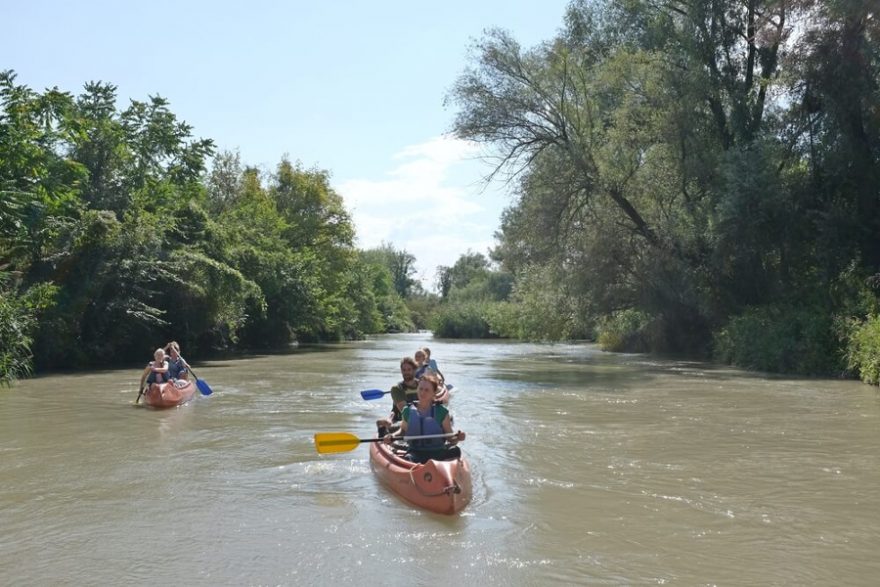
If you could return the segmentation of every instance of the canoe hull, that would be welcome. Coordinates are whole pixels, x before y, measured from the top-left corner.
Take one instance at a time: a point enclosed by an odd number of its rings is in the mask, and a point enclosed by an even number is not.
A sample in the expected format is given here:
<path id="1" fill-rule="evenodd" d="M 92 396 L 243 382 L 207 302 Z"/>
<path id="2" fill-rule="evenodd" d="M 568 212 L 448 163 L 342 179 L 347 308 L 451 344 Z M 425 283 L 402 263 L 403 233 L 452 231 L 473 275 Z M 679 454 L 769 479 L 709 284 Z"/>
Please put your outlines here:
<path id="1" fill-rule="evenodd" d="M 381 482 L 392 491 L 411 504 L 435 513 L 450 515 L 458 513 L 472 500 L 472 480 L 468 462 L 463 458 L 447 461 L 437 461 L 431 460 L 424 464 L 412 463 L 394 454 L 389 447 L 379 442 L 372 442 L 370 446 L 370 455 L 371 467 Z"/>
<path id="2" fill-rule="evenodd" d="M 181 405 L 191 400 L 197 390 L 195 382 L 178 380 L 178 383 L 157 383 L 151 384 L 149 388 L 144 394 L 144 400 L 147 405 L 156 408 L 169 408 Z M 180 387 L 176 384 L 182 384 Z"/>

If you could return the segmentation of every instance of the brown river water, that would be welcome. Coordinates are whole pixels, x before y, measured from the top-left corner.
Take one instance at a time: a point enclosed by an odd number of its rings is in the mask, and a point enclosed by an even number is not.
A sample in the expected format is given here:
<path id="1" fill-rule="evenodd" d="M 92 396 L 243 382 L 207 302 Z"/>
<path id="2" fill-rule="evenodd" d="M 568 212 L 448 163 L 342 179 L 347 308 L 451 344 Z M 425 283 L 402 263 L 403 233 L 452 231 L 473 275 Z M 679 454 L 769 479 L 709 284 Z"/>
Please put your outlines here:
<path id="1" fill-rule="evenodd" d="M 776 378 L 704 363 L 605 353 L 590 345 L 433 340 L 429 334 L 413 334 L 193 365 L 215 394 L 164 412 L 134 406 L 140 368 L 34 378 L 0 391 L 0 585 L 546 585 L 880 585 L 880 391 L 854 381 Z M 370 470 L 366 444 L 348 453 L 318 455 L 312 439 L 315 432 L 346 431 L 370 438 L 391 400 L 363 401 L 359 390 L 390 387 L 397 379 L 399 358 L 427 343 L 455 391 L 451 403 L 456 426 L 469 434 L 462 446 L 474 474 L 474 502 L 451 518 L 414 509 L 383 488 Z"/>

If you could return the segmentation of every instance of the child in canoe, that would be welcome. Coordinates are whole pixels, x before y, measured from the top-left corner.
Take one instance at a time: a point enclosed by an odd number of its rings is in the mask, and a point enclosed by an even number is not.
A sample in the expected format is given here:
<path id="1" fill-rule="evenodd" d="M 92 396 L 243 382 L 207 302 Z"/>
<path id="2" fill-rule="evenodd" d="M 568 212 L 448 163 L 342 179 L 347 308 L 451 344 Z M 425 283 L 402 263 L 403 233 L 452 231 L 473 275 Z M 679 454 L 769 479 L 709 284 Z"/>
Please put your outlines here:
<path id="1" fill-rule="evenodd" d="M 154 360 L 147 365 L 140 380 L 139 391 L 138 397 L 136 403 L 139 401 L 141 396 L 146 390 L 145 383 L 147 387 L 155 383 L 164 383 L 170 380 L 168 365 L 165 355 L 165 351 L 161 348 L 155 350 L 154 355 Z"/>
<path id="2" fill-rule="evenodd" d="M 429 347 L 422 347 L 416 351 L 414 357 L 418 367 L 416 374 L 416 378 L 421 378 L 424 374 L 428 374 L 432 373 L 439 377 L 441 384 L 445 379 L 445 378 L 439 369 L 435 360 L 431 359 L 431 353 Z"/>
<path id="3" fill-rule="evenodd" d="M 154 360 L 147 365 L 142 375 L 141 382 L 141 389 L 145 383 L 149 384 L 158 383 L 163 383 L 169 381 L 170 377 L 168 373 L 169 368 L 164 349 L 160 348 L 155 350 L 154 355 Z"/>

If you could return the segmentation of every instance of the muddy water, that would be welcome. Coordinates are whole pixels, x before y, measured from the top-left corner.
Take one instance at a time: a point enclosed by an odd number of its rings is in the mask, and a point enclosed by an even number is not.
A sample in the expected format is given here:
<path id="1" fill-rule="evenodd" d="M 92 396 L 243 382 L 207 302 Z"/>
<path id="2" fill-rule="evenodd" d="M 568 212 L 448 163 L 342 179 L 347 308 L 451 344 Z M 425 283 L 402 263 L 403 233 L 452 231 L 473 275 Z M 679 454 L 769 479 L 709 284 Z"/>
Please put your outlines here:
<path id="1" fill-rule="evenodd" d="M 0 583 L 12 585 L 79 584 L 293 585 L 338 583 L 403 585 L 432 583 L 491 584 L 876 585 L 880 573 L 880 392 L 857 382 L 772 378 L 700 363 L 601 353 L 592 346 L 436 341 L 422 334 L 378 337 L 364 342 L 195 365 L 215 393 L 177 409 L 158 411 L 133 406 L 139 369 L 36 378 L 0 392 Z M 469 432 L 463 447 L 474 472 L 474 502 L 457 517 L 444 517 L 415 510 L 387 492 L 372 475 L 365 446 L 345 454 L 317 455 L 311 438 L 316 431 L 347 431 L 370 437 L 375 419 L 387 412 L 389 400 L 365 402 L 357 392 L 394 383 L 399 357 L 426 343 L 456 391 L 451 403 L 457 427 Z"/>

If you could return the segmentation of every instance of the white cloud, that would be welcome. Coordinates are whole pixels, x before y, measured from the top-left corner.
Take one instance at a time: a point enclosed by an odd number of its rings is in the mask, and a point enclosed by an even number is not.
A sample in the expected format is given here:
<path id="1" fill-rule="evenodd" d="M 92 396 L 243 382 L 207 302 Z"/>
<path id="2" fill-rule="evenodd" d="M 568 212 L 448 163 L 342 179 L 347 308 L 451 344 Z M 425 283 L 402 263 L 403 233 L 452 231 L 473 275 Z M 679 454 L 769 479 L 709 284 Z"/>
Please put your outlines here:
<path id="1" fill-rule="evenodd" d="M 480 150 L 475 144 L 442 135 L 424 143 L 405 147 L 391 158 L 388 170 L 382 178 L 361 178 L 344 180 L 336 187 L 352 214 L 358 236 L 358 245 L 363 248 L 372 248 L 384 242 L 392 243 L 395 248 L 404 249 L 415 256 L 420 278 L 426 288 L 433 288 L 437 265 L 451 265 L 467 250 L 485 253 L 494 243 L 493 233 L 497 228 L 504 201 L 499 191 L 486 188 L 482 180 L 487 171 L 485 164 L 476 160 Z"/>

